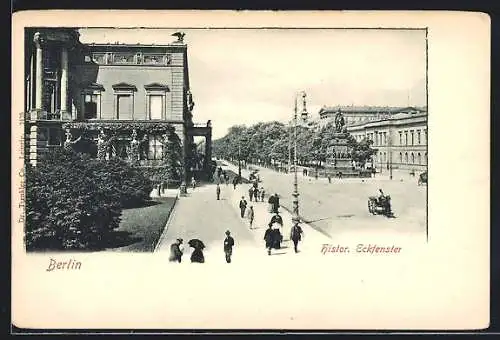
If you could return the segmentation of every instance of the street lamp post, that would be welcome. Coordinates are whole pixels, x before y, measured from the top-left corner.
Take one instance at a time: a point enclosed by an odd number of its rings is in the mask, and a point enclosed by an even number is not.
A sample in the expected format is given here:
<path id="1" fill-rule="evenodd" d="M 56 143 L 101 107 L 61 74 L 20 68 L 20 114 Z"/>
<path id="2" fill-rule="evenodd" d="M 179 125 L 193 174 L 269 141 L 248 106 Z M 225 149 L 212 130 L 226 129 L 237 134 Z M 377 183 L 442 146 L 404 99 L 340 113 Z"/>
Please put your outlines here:
<path id="1" fill-rule="evenodd" d="M 294 224 L 300 222 L 299 207 L 299 203 L 298 199 L 299 195 L 298 189 L 297 166 L 297 98 L 299 94 L 298 92 L 295 97 L 294 118 L 294 127 L 293 131 L 294 141 L 294 157 L 293 161 L 294 167 L 294 189 L 292 194 L 293 198 L 292 205 L 293 203 L 293 212 L 292 221 Z M 301 91 L 302 96 L 305 98 L 306 95 L 304 91 Z"/>

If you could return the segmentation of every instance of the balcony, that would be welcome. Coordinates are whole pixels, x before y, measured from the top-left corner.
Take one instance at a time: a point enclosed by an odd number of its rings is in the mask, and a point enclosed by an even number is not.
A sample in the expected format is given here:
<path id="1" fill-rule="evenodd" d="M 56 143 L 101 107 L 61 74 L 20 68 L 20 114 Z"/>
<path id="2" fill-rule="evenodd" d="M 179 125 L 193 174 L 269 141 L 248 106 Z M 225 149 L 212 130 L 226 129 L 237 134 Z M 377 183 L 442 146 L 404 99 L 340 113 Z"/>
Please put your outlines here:
<path id="1" fill-rule="evenodd" d="M 71 114 L 72 113 L 68 112 L 63 113 L 59 111 L 55 112 L 51 112 L 36 110 L 32 110 L 34 111 L 26 112 L 26 120 L 30 120 L 33 121 L 37 120 L 54 121 L 69 121 L 72 119 Z"/>

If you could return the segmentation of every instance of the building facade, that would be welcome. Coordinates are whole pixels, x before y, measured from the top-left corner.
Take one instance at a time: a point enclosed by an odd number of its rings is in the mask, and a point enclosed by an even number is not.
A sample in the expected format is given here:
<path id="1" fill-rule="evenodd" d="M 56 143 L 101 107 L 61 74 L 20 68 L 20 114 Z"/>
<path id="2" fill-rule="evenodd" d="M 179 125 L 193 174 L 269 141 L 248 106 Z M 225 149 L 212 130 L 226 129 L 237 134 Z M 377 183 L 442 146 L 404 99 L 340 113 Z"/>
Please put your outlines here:
<path id="1" fill-rule="evenodd" d="M 391 168 L 411 172 L 419 172 L 426 171 L 427 167 L 428 138 L 427 121 L 427 111 L 420 110 L 417 112 L 401 112 L 382 119 L 369 121 L 351 125 L 346 128 L 357 141 L 366 139 L 373 141 L 372 147 L 379 149 L 373 160 L 373 166 L 379 171 L 383 172 L 387 171 Z"/>
<path id="2" fill-rule="evenodd" d="M 334 121 L 335 117 L 338 112 L 342 113 L 347 126 L 385 119 L 395 114 L 402 113 L 416 113 L 426 111 L 426 108 L 404 107 L 391 107 L 369 106 L 337 106 L 329 107 L 323 106 L 319 112 L 319 124 L 322 126 Z"/>
<path id="3" fill-rule="evenodd" d="M 177 41 L 164 45 L 122 44 L 81 44 L 77 30 L 71 29 L 29 29 L 25 30 L 26 130 L 26 160 L 35 165 L 43 159 L 43 154 L 53 148 L 84 141 L 95 144 L 96 157 L 107 158 L 115 156 L 126 158 L 148 167 L 161 166 L 170 141 L 177 138 L 181 145 L 182 153 L 182 176 L 187 180 L 191 166 L 195 125 L 192 119 L 193 101 L 189 83 L 187 47 L 180 35 Z M 205 126 L 204 137 L 211 137 L 211 127 Z"/>

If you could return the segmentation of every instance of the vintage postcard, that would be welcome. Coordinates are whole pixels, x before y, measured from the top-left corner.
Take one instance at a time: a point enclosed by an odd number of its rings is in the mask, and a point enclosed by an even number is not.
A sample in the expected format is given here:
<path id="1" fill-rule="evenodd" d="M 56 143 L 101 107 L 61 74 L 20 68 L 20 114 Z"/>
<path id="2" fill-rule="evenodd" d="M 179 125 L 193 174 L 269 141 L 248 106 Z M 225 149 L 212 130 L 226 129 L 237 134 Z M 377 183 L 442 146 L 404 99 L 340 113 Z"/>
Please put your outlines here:
<path id="1" fill-rule="evenodd" d="M 92 329 L 183 330 L 190 329 L 291 330 L 453 330 L 486 328 L 489 324 L 489 166 L 490 18 L 482 13 L 416 12 L 33 11 L 16 13 L 13 18 L 12 229 L 12 324 L 21 329 Z"/>

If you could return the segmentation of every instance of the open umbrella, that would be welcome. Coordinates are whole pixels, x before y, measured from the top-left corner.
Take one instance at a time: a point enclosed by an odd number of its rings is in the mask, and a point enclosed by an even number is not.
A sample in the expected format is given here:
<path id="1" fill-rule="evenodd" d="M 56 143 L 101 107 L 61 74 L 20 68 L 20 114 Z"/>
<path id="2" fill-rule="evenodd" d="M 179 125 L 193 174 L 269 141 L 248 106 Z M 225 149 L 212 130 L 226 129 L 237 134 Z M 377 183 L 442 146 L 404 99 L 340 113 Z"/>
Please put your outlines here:
<path id="1" fill-rule="evenodd" d="M 204 243 L 201 240 L 197 239 L 191 239 L 188 243 L 190 247 L 197 249 L 204 249 L 205 247 Z"/>

